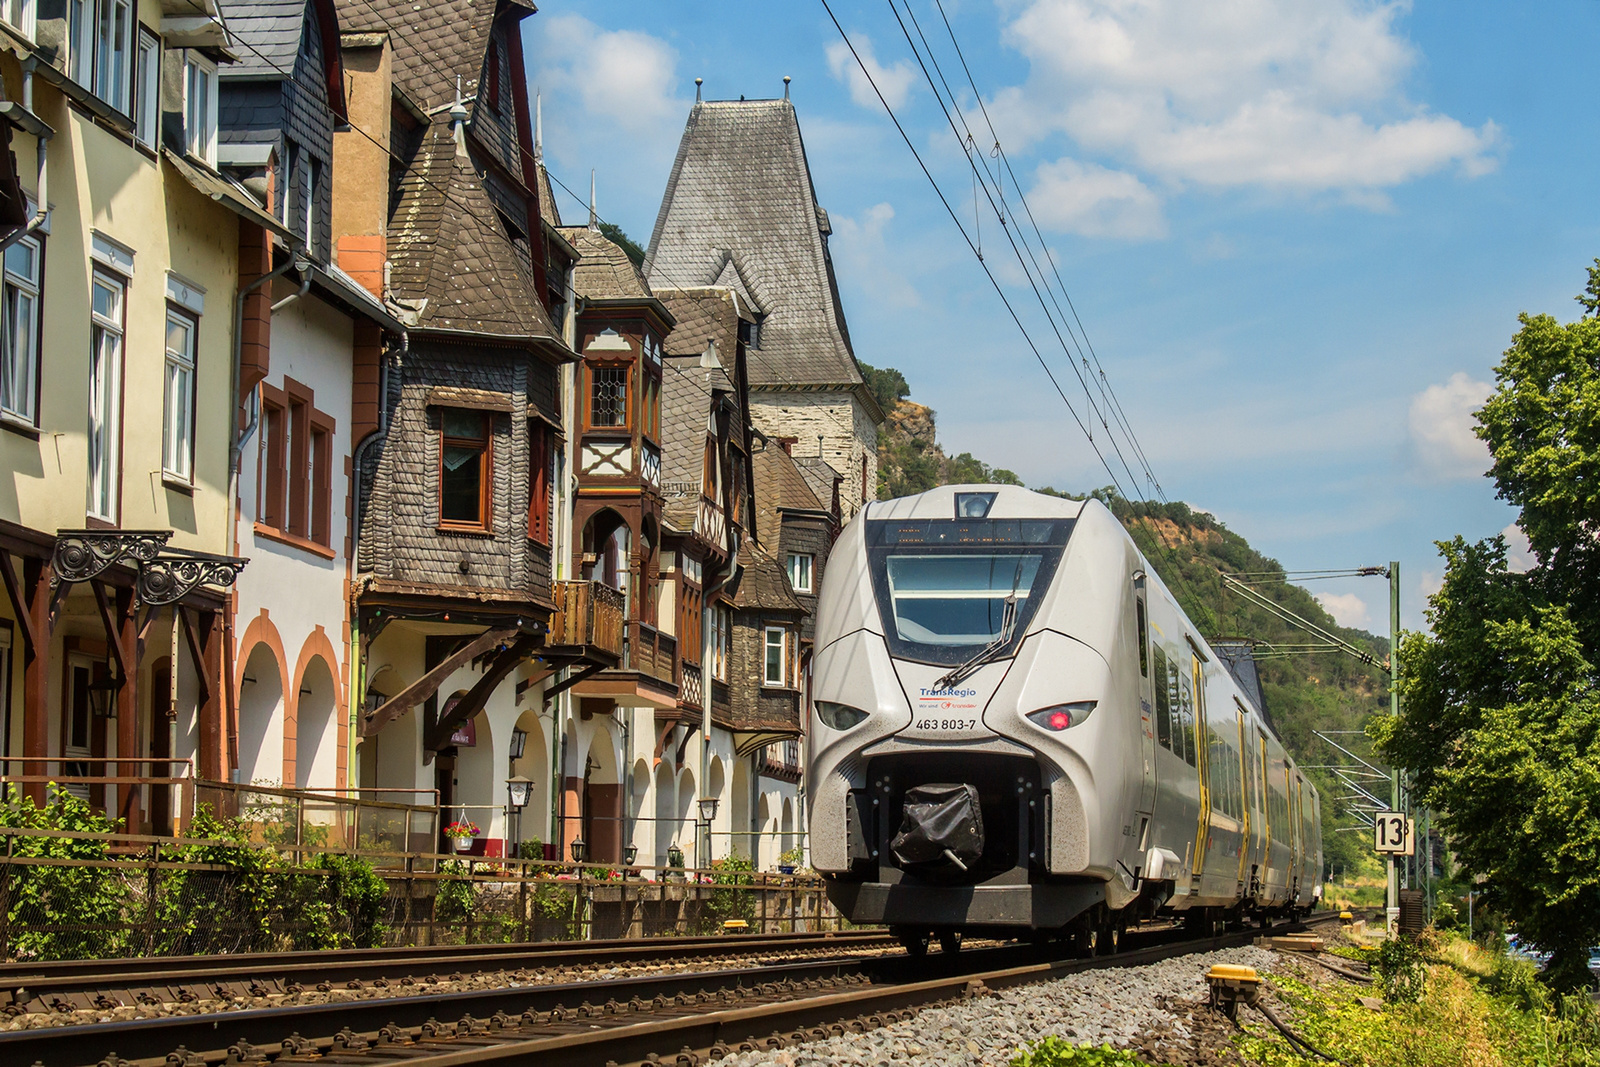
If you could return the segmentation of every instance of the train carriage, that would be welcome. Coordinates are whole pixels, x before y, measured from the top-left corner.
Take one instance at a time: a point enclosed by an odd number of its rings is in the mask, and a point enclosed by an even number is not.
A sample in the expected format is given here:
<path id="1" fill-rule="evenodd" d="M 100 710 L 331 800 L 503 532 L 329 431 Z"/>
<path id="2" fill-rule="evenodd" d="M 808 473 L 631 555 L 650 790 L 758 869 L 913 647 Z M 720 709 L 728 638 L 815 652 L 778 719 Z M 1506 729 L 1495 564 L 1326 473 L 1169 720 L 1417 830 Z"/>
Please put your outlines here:
<path id="1" fill-rule="evenodd" d="M 1289 914 L 1312 905 L 1322 864 L 1318 798 L 1249 694 L 1196 630 L 1116 519 L 1097 501 L 1067 501 L 1012 486 L 953 486 L 865 507 L 834 546 L 819 603 L 808 759 L 812 864 L 827 877 L 831 899 L 852 921 L 888 923 L 917 951 L 936 935 L 952 948 L 964 932 L 1061 934 L 1109 948 L 1129 921 L 1169 912 L 1199 923 Z"/>

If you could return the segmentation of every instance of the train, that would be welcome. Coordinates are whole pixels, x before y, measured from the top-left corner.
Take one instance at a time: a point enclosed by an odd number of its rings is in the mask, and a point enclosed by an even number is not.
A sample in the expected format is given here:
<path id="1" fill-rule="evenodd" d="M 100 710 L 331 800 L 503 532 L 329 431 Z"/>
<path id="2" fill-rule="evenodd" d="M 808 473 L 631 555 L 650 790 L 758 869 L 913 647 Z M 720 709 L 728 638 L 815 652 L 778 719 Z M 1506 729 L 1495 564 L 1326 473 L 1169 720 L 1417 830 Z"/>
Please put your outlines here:
<path id="1" fill-rule="evenodd" d="M 1322 856 L 1319 792 L 1287 752 L 1236 658 L 1219 656 L 1190 620 L 1113 513 L 1100 501 L 1064 499 L 1008 485 L 956 485 L 865 506 L 842 531 L 830 555 L 819 596 L 806 754 L 810 858 L 835 906 L 851 922 L 887 925 L 912 953 L 958 950 L 963 937 L 1072 939 L 1085 954 L 1113 952 L 1129 926 L 1164 916 L 1205 931 L 1305 914 L 1321 895 Z"/>

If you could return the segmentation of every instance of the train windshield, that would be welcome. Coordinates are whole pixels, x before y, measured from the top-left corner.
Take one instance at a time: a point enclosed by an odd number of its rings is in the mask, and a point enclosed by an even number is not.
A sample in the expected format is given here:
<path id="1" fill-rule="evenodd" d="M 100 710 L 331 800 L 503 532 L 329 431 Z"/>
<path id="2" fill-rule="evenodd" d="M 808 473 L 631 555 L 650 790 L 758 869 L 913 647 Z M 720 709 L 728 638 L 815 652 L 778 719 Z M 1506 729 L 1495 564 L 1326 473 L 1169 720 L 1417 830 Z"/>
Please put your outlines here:
<path id="1" fill-rule="evenodd" d="M 1072 520 L 923 520 L 869 520 L 866 535 L 876 595 L 893 656 L 936 664 L 960 664 L 975 652 L 997 643 L 996 656 L 1011 655 L 1049 586 L 1073 525 Z M 1016 605 L 1008 628 L 1006 606 L 1011 600 Z"/>

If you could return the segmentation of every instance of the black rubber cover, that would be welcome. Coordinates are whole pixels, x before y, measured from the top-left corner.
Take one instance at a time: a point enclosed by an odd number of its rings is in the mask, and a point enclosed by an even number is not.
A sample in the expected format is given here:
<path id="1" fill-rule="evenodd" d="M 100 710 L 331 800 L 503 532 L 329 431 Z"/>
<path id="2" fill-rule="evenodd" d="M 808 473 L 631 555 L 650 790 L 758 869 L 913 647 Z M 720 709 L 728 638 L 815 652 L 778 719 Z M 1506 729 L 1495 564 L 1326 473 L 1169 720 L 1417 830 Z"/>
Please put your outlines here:
<path id="1" fill-rule="evenodd" d="M 930 783 L 911 788 L 905 793 L 901 829 L 891 842 L 890 849 L 897 862 L 905 867 L 934 864 L 955 868 L 946 852 L 951 853 L 967 866 L 973 865 L 983 853 L 984 833 L 978 789 L 970 784 Z"/>

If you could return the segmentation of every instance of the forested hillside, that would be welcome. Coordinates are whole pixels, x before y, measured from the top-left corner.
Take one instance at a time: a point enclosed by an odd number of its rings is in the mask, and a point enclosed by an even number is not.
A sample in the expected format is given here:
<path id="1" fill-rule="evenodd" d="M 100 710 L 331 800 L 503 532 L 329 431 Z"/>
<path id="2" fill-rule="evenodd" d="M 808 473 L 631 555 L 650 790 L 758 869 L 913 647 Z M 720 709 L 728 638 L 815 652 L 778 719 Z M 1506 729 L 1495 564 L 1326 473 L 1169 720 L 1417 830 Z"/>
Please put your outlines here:
<path id="1" fill-rule="evenodd" d="M 1181 503 L 1130 502 L 1105 489 L 1078 493 L 1041 486 L 1038 491 L 1080 499 L 1092 495 L 1111 508 L 1204 636 L 1246 638 L 1261 642 L 1258 658 L 1267 710 L 1286 745 L 1317 779 L 1329 820 L 1325 840 L 1331 870 L 1371 866 L 1363 834 L 1332 832 L 1334 826 L 1350 822 L 1340 816 L 1339 798 L 1344 792 L 1320 766 L 1342 759 L 1316 732 L 1361 731 L 1370 715 L 1388 712 L 1387 678 L 1381 665 L 1388 655 L 1388 639 L 1338 625 L 1307 589 L 1287 582 L 1280 564 L 1253 549 L 1246 540 L 1213 517 Z M 883 499 L 920 492 L 938 485 L 966 482 L 1022 483 L 1012 471 L 992 468 L 967 453 L 950 458 L 937 443 L 934 411 L 909 399 L 909 386 L 898 370 L 862 368 L 890 417 L 879 437 L 879 496 Z M 1379 665 L 1368 665 L 1338 651 L 1276 655 L 1268 645 L 1304 645 L 1316 639 L 1225 587 L 1220 574 L 1245 574 L 1270 600 L 1371 652 Z M 1363 736 L 1334 734 L 1340 743 L 1366 756 L 1369 749 Z M 1373 578 L 1375 599 L 1382 593 L 1381 578 Z"/>

